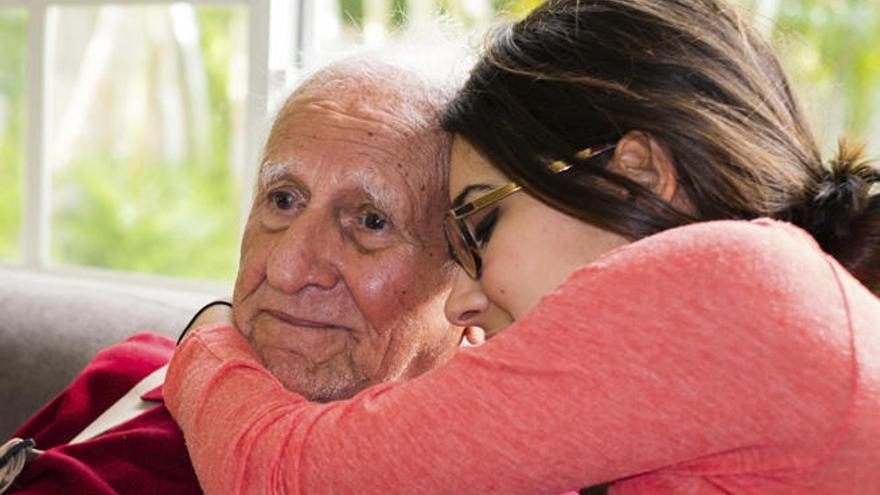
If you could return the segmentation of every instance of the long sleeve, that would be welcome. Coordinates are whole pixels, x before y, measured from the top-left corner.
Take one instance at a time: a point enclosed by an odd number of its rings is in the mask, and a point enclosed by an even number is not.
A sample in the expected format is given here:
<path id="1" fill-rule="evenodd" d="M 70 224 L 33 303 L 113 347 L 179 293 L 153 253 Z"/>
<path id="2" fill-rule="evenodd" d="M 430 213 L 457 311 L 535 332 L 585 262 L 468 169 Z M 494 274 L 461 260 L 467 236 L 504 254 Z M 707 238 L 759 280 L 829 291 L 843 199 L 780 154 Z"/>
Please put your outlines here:
<path id="1" fill-rule="evenodd" d="M 317 405 L 287 390 L 264 368 L 236 329 L 226 326 L 199 329 L 177 350 L 164 385 L 167 405 L 185 433 L 194 467 L 207 494 L 251 493 L 284 494 L 333 493 L 550 493 L 648 473 L 673 473 L 678 476 L 724 476 L 813 469 L 844 442 L 856 392 L 853 340 L 844 284 L 856 284 L 801 231 L 773 222 L 714 222 L 672 230 L 616 250 L 581 269 L 529 314 L 482 347 L 462 350 L 449 364 L 409 382 L 373 386 L 350 400 Z"/>

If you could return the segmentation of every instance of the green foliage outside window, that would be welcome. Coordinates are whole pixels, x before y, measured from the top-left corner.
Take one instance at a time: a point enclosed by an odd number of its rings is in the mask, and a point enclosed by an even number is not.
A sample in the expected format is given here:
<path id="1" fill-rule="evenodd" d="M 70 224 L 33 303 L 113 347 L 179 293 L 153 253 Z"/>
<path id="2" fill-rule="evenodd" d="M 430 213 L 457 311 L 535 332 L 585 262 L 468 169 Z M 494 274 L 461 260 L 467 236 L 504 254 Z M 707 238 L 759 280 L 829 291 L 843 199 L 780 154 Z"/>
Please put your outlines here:
<path id="1" fill-rule="evenodd" d="M 359 27 L 363 25 L 366 17 L 373 13 L 377 13 L 385 18 L 385 24 L 387 28 L 392 29 L 406 26 L 408 16 L 415 3 L 427 7 L 436 13 L 449 17 L 468 27 L 478 27 L 478 19 L 473 18 L 471 12 L 488 12 L 495 17 L 518 18 L 523 17 L 536 6 L 541 4 L 544 0 L 390 0 L 338 0 L 338 6 L 344 22 L 350 26 Z M 483 3 L 481 8 L 474 8 L 473 5 Z M 469 2 L 472 8 L 466 7 Z"/>
<path id="2" fill-rule="evenodd" d="M 880 122 L 877 116 L 880 105 L 880 7 L 876 0 L 778 0 L 768 14 L 773 25 L 771 38 L 781 53 L 785 65 L 794 78 L 799 95 L 803 97 L 817 133 L 822 139 L 826 152 L 830 152 L 840 134 L 847 134 L 856 139 L 869 141 L 871 154 L 880 154 Z M 754 3 L 762 0 L 739 0 L 744 3 Z"/>
<path id="3" fill-rule="evenodd" d="M 56 178 L 59 183 L 75 185 L 75 195 L 65 200 L 65 204 L 57 204 L 53 225 L 53 258 L 76 264 L 130 271 L 204 279 L 233 280 L 239 231 L 238 214 L 239 200 L 233 180 L 226 167 L 188 166 L 171 169 L 164 163 L 145 163 L 139 167 L 131 167 L 128 163 L 101 158 L 78 161 Z"/>
<path id="4" fill-rule="evenodd" d="M 16 10 L 0 11 L 0 47 L 4 47 L 0 55 L 0 260 L 20 257 L 18 244 L 22 218 L 22 199 L 24 152 L 26 91 L 25 56 L 25 49 L 27 41 L 27 15 L 22 11 Z"/>
<path id="5" fill-rule="evenodd" d="M 210 118 L 209 132 L 205 139 L 195 139 L 183 162 L 163 162 L 145 154 L 115 158 L 106 149 L 94 154 L 78 155 L 76 160 L 54 174 L 53 181 L 52 259 L 62 263 L 201 279 L 232 280 L 235 274 L 239 227 L 239 187 L 230 165 L 232 121 L 228 93 L 230 46 L 229 34 L 234 12 L 222 7 L 199 7 L 197 15 L 204 69 L 206 73 Z"/>

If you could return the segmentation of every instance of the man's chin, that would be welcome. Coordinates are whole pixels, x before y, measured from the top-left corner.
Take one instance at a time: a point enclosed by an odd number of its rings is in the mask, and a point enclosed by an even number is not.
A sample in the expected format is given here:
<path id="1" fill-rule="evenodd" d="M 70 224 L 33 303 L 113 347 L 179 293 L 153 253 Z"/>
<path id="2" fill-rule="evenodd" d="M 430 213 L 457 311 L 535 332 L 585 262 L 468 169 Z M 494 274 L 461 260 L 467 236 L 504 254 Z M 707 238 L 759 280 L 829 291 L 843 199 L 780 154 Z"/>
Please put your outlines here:
<path id="1" fill-rule="evenodd" d="M 349 370 L 331 370 L 327 369 L 309 370 L 297 369 L 286 363 L 276 363 L 264 361 L 266 367 L 282 384 L 288 390 L 303 396 L 310 401 L 319 402 L 326 402 L 349 399 L 361 390 L 369 385 L 369 381 L 364 378 L 358 378 Z"/>

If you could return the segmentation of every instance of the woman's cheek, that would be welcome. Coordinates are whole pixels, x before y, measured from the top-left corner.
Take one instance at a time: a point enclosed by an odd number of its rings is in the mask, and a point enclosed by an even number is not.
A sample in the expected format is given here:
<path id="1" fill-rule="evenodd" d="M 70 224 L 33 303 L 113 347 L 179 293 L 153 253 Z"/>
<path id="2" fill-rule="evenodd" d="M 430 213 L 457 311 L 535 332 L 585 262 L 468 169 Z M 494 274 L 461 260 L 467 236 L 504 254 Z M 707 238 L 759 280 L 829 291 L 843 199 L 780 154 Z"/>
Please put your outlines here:
<path id="1" fill-rule="evenodd" d="M 514 239 L 498 237 L 499 242 L 489 248 L 493 252 L 487 252 L 487 259 L 481 279 L 482 287 L 490 301 L 501 310 L 515 319 L 518 319 L 530 310 L 528 298 L 530 288 L 541 279 L 535 280 L 535 269 L 540 276 L 542 263 L 536 261 L 536 257 L 540 258 L 540 252 L 529 248 L 536 248 L 525 243 L 529 240 L 521 235 Z M 501 232 L 502 236 L 508 232 Z M 494 235 L 492 241 L 496 240 Z"/>
<path id="2" fill-rule="evenodd" d="M 512 274 L 509 270 L 509 266 L 505 263 L 498 263 L 494 259 L 484 264 L 482 274 L 480 280 L 480 286 L 491 304 L 506 312 L 510 313 L 510 298 L 509 279 Z"/>

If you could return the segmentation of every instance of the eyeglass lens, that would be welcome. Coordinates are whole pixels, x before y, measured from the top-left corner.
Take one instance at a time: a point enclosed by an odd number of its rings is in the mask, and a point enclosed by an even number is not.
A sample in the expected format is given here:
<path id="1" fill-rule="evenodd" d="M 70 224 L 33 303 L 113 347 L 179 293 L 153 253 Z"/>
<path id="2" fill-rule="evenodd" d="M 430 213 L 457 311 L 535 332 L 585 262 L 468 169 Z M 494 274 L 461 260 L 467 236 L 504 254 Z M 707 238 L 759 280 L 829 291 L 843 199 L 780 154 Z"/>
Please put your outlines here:
<path id="1" fill-rule="evenodd" d="M 471 278 L 477 278 L 479 262 L 476 258 L 477 254 L 476 247 L 473 242 L 473 237 L 467 230 L 466 223 L 459 219 L 456 219 L 451 216 L 447 215 L 445 222 L 445 231 L 448 242 L 453 258 L 467 273 Z"/>

